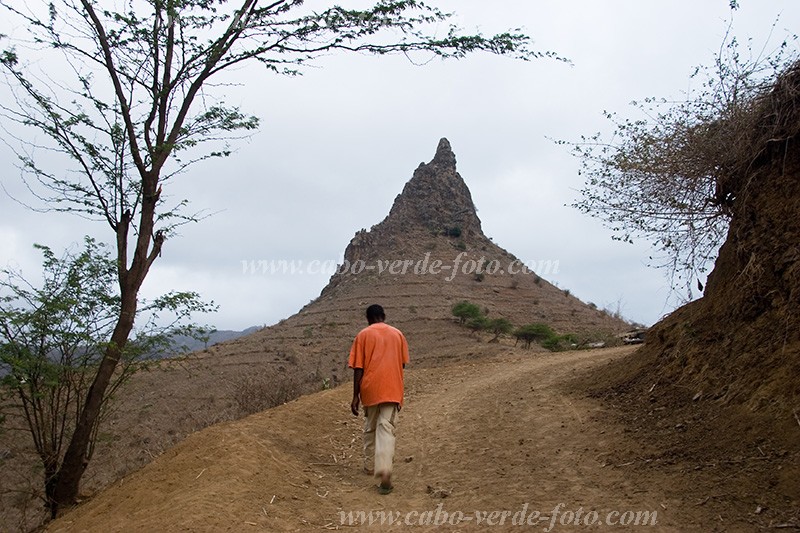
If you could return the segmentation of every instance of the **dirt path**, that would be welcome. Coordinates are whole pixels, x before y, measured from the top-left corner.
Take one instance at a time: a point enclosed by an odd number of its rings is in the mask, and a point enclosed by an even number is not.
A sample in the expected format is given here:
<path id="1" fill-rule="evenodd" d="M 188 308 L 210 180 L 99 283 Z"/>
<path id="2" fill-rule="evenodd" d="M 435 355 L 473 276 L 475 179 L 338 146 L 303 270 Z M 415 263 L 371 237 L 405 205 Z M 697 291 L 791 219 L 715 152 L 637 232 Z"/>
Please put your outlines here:
<path id="1" fill-rule="evenodd" d="M 565 394 L 562 386 L 575 375 L 630 353 L 629 348 L 538 354 L 509 349 L 504 357 L 441 368 L 410 369 L 407 375 L 407 402 L 399 420 L 394 493 L 388 496 L 378 496 L 373 479 L 361 473 L 360 422 L 348 413 L 351 390 L 348 386 L 310 396 L 237 422 L 215 426 L 191 436 L 140 471 L 113 486 L 49 527 L 49 531 L 298 531 L 336 529 L 469 531 L 490 527 L 497 531 L 588 531 L 626 528 L 615 524 L 637 518 L 657 526 L 627 528 L 649 531 L 702 530 L 693 526 L 695 518 L 685 513 L 690 505 L 664 496 L 657 481 L 639 478 L 624 462 L 608 464 L 608 456 L 629 448 L 630 435 L 611 423 L 597 402 Z M 365 527 L 349 524 L 350 516 L 358 523 L 360 511 L 402 522 Z M 523 510 L 525 525 L 518 526 Z"/>

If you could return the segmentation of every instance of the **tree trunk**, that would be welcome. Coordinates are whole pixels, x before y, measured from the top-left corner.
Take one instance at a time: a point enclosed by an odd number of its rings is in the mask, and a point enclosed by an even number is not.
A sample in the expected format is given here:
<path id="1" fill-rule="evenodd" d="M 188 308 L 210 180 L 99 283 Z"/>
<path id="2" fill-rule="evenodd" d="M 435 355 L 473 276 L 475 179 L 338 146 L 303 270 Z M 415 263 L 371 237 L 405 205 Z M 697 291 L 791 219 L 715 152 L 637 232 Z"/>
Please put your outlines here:
<path id="1" fill-rule="evenodd" d="M 107 390 L 126 345 L 134 324 L 138 301 L 138 293 L 151 264 L 160 252 L 164 236 L 158 231 L 153 239 L 155 209 L 160 193 L 156 188 L 158 181 L 157 174 L 148 173 L 142 176 L 143 193 L 138 236 L 130 269 L 126 264 L 128 240 L 128 218 L 124 214 L 117 228 L 117 247 L 121 300 L 120 315 L 85 401 L 60 467 L 47 490 L 47 504 L 54 519 L 64 509 L 77 503 L 81 479 L 88 465 L 91 439 L 99 418 Z"/>
<path id="2" fill-rule="evenodd" d="M 129 287 L 127 297 L 123 296 L 122 311 L 105 354 L 100 364 L 94 380 L 91 386 L 60 468 L 47 487 L 47 504 L 54 519 L 60 511 L 77 503 L 80 481 L 89 462 L 88 451 L 92 434 L 99 417 L 105 394 L 132 329 L 136 311 L 139 283 Z"/>
<path id="3" fill-rule="evenodd" d="M 45 482 L 45 493 L 47 501 L 51 511 L 51 516 L 54 518 L 53 509 L 50 505 L 57 481 L 58 469 L 58 457 L 51 457 L 49 460 L 43 459 Z"/>

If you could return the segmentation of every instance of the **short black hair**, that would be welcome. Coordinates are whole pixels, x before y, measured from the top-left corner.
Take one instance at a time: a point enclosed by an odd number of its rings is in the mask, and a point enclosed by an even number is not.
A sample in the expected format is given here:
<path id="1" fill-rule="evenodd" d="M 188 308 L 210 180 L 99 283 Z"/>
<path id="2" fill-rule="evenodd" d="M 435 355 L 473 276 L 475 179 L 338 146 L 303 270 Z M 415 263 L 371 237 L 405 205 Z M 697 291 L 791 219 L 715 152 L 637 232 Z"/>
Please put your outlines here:
<path id="1" fill-rule="evenodd" d="M 384 309 L 379 304 L 374 304 L 369 306 L 366 310 L 366 317 L 369 323 L 377 322 L 385 320 L 385 314 Z"/>

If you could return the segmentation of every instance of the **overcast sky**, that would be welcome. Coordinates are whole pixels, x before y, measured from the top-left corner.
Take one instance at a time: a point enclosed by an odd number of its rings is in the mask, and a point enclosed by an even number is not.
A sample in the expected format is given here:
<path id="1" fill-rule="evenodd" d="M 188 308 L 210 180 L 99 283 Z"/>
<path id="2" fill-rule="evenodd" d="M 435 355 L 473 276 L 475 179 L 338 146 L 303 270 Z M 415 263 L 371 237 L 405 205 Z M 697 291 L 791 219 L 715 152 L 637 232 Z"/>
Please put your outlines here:
<path id="1" fill-rule="evenodd" d="M 242 86 L 225 88 L 226 100 L 261 118 L 262 126 L 251 138 L 233 143 L 236 152 L 228 159 L 198 165 L 163 191 L 176 199 L 189 198 L 194 208 L 216 212 L 210 219 L 182 228 L 180 237 L 168 241 L 145 284 L 144 293 L 151 296 L 172 289 L 197 291 L 221 305 L 218 313 L 205 319 L 221 330 L 276 323 L 315 298 L 328 281 L 328 275 L 256 275 L 243 273 L 243 260 L 339 260 L 355 232 L 381 221 L 419 163 L 431 160 L 440 137 L 448 137 L 457 158 L 459 172 L 471 190 L 486 235 L 521 259 L 558 261 L 559 272 L 544 273 L 544 278 L 601 307 L 620 308 L 628 319 L 651 325 L 674 307 L 663 271 L 648 267 L 649 243 L 624 244 L 612 240 L 610 230 L 567 205 L 577 198 L 579 162 L 550 139 L 578 140 L 581 135 L 610 130 L 602 110 L 633 114 L 629 101 L 655 95 L 678 99 L 697 82 L 689 79 L 696 65 L 712 63 L 733 15 L 733 33 L 741 39 L 752 37 L 759 47 L 766 42 L 779 15 L 771 42 L 775 46 L 791 29 L 800 27 L 800 1 L 740 0 L 740 9 L 731 14 L 728 0 L 496 0 L 430 0 L 432 4 L 457 13 L 455 21 L 466 30 L 489 34 L 521 26 L 541 50 L 552 50 L 572 60 L 573 66 L 547 59 L 525 62 L 478 54 L 459 61 L 434 60 L 417 67 L 403 57 L 333 56 L 321 60 L 301 78 L 280 78 L 251 65 L 233 75 Z M 4 196 L 0 197 L 0 264 L 35 274 L 41 259 L 30 245 L 37 241 L 59 250 L 88 232 L 108 241 L 109 228 L 65 215 L 30 213 Z M 19 174 L 8 150 L 0 152 L 0 178 L 7 190 L 19 190 Z"/>

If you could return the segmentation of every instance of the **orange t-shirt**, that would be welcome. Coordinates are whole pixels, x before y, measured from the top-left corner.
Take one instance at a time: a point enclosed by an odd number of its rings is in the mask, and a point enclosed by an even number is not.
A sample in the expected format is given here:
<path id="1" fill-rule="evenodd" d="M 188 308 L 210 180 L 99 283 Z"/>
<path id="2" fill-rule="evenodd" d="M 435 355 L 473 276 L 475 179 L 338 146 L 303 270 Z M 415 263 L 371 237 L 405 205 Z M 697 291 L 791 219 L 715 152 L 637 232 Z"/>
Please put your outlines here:
<path id="1" fill-rule="evenodd" d="M 370 406 L 390 402 L 402 405 L 404 389 L 403 382 L 403 365 L 409 363 L 408 346 L 405 337 L 399 330 L 382 322 L 371 325 L 360 331 L 354 340 L 350 353 L 348 364 L 350 368 L 362 368 L 364 372 L 360 388 L 361 403 L 365 406 Z"/>

